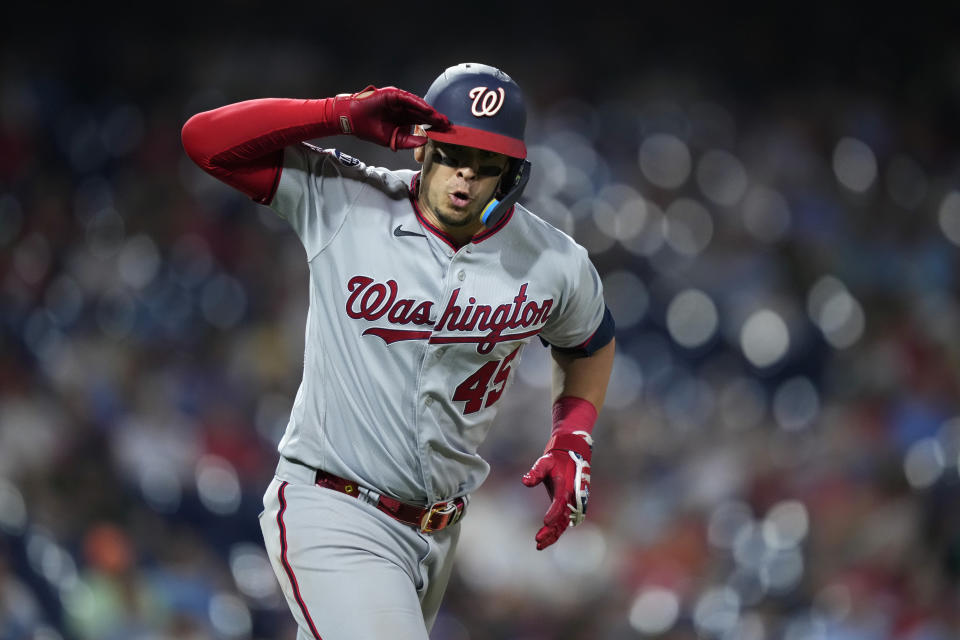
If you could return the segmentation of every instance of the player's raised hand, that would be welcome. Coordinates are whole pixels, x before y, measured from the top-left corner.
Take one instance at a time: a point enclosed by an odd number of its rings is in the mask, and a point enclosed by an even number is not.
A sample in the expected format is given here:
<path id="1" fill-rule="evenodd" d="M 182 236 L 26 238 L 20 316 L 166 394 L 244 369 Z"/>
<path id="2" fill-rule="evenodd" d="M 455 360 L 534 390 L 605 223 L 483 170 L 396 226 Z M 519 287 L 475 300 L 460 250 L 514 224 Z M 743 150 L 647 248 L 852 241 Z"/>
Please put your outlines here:
<path id="1" fill-rule="evenodd" d="M 584 520 L 589 496 L 590 470 L 589 456 L 592 439 L 587 432 L 575 432 L 576 436 L 584 438 L 584 447 L 577 446 L 581 453 L 566 449 L 556 448 L 549 450 L 537 460 L 529 472 L 522 477 L 523 485 L 530 487 L 543 483 L 552 502 L 543 520 L 544 525 L 535 536 L 538 550 L 542 550 L 555 542 L 569 526 L 575 526 Z"/>
<path id="2" fill-rule="evenodd" d="M 415 148 L 426 143 L 427 137 L 411 134 L 411 125 L 426 124 L 443 129 L 449 126 L 449 120 L 418 96 L 395 87 L 387 87 L 379 89 L 371 85 L 355 94 L 339 94 L 333 102 L 334 115 L 342 132 L 395 150 Z"/>

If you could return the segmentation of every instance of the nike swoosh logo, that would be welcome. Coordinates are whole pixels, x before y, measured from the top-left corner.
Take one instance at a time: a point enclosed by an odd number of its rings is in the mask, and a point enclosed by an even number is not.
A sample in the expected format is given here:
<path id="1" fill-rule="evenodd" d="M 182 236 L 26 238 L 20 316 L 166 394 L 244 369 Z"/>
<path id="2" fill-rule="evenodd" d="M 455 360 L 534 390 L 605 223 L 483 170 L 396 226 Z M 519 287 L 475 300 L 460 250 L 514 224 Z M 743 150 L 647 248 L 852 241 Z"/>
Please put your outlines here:
<path id="1" fill-rule="evenodd" d="M 407 236 L 413 236 L 426 237 L 425 234 L 417 233 L 408 231 L 401 229 L 402 225 L 398 225 L 393 231 L 393 235 L 398 237 Z"/>

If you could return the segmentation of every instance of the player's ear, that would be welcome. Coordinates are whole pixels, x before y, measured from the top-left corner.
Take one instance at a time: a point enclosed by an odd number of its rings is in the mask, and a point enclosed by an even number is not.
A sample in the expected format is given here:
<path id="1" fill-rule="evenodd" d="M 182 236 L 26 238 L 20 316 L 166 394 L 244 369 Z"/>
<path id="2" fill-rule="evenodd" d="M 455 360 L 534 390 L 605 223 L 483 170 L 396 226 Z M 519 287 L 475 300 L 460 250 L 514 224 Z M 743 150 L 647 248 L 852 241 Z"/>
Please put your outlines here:
<path id="1" fill-rule="evenodd" d="M 414 154 L 414 158 L 416 162 L 422 164 L 425 158 L 425 145 L 418 147 L 414 148 L 413 152 Z M 414 133 L 415 135 L 424 136 L 425 132 L 420 125 L 416 125 Z"/>

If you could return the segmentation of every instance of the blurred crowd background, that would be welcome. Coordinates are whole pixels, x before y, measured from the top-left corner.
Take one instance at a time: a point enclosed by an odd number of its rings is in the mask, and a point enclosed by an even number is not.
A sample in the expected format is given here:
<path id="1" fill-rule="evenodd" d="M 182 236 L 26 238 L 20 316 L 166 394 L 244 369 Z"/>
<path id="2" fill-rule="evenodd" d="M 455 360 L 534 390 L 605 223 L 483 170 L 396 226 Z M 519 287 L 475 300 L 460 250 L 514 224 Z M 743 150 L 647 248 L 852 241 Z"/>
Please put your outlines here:
<path id="1" fill-rule="evenodd" d="M 536 343 L 528 347 L 485 453 L 494 470 L 464 519 L 458 566 L 432 637 L 436 640 L 550 639 L 945 640 L 960 638 L 960 287 L 960 127 L 960 48 L 950 15 L 902 7 L 886 17 L 840 6 L 786 5 L 759 14 L 691 5 L 566 14 L 518 5 L 482 16 L 475 7 L 368 7 L 363 17 L 329 7 L 241 2 L 132 17 L 76 8 L 12 17 L 0 48 L 0 640 L 291 639 L 297 634 L 262 548 L 257 516 L 301 373 L 307 278 L 303 249 L 285 222 L 196 169 L 180 148 L 179 127 L 195 112 L 256 97 L 321 97 L 390 83 L 421 94 L 444 67 L 473 59 L 503 68 L 528 92 L 531 177 L 524 204 L 589 248 L 617 323 L 618 356 L 606 404 L 598 421 L 589 519 L 542 553 L 532 539 L 548 503 L 545 491 L 524 489 L 518 479 L 539 454 L 549 430 L 549 354 Z M 323 141 L 375 165 L 413 168 L 413 158 L 342 137 Z"/>

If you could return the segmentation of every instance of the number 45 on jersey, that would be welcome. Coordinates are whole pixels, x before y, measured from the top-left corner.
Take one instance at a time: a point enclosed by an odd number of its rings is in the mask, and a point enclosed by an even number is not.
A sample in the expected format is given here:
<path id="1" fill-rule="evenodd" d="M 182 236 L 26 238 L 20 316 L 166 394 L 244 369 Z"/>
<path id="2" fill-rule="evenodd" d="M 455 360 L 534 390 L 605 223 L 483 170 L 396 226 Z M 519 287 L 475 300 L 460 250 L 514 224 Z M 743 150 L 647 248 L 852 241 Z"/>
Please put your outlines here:
<path id="1" fill-rule="evenodd" d="M 519 351 L 520 345 L 508 355 L 502 359 L 488 362 L 458 385 L 453 396 L 453 401 L 464 402 L 463 415 L 474 413 L 483 408 L 489 407 L 498 401 L 505 389 L 511 370 L 511 363 Z"/>

